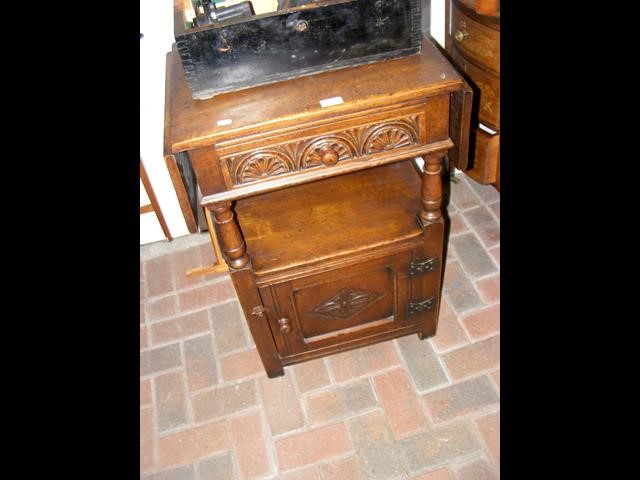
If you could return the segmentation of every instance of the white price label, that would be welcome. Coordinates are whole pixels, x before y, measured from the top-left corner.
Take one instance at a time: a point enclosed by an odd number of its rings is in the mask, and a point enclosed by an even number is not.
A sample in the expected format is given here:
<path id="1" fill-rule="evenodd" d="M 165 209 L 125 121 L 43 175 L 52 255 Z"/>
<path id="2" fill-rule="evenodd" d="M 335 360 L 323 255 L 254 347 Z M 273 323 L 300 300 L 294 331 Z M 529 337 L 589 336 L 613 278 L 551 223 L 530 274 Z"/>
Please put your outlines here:
<path id="1" fill-rule="evenodd" d="M 336 96 L 338 97 L 333 97 L 321 100 L 320 99 L 320 104 L 323 108 L 331 106 L 339 105 L 344 103 L 344 101 L 341 96 Z"/>

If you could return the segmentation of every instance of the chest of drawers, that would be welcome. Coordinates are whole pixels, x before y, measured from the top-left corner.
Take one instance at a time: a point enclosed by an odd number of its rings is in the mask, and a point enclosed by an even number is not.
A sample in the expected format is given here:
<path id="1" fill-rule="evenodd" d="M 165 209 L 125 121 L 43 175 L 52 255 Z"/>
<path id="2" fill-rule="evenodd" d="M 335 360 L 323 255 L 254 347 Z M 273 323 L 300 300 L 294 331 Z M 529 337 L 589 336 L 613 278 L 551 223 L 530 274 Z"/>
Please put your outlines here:
<path id="1" fill-rule="evenodd" d="M 442 274 L 443 235 L 441 161 L 448 151 L 462 169 L 466 165 L 472 93 L 465 81 L 430 42 L 423 38 L 422 52 L 418 55 L 291 80 L 201 100 L 191 98 L 175 51 L 168 56 L 167 85 L 166 155 L 181 155 L 189 161 L 203 195 L 202 204 L 211 212 L 219 241 L 246 319 L 268 376 L 282 375 L 287 365 L 413 333 L 425 338 L 436 333 Z M 414 157 L 424 158 L 424 172 L 415 166 Z"/>
<path id="2" fill-rule="evenodd" d="M 476 103 L 473 111 L 470 164 L 466 173 L 478 182 L 485 184 L 493 184 L 499 191 L 500 187 L 500 73 L 500 19 L 498 11 L 497 16 L 480 14 L 472 7 L 475 2 L 468 0 L 446 0 L 446 48 L 458 69 L 466 75 L 475 91 Z"/>

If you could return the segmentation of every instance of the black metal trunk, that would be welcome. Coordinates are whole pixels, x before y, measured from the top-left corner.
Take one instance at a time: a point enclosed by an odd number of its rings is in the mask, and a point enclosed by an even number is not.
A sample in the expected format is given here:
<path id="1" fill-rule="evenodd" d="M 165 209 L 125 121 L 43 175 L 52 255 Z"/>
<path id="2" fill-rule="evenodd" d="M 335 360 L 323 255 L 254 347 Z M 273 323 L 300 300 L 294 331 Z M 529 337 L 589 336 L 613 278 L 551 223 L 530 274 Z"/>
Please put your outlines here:
<path id="1" fill-rule="evenodd" d="M 292 9 L 185 30 L 182 12 L 176 12 L 175 39 L 188 82 L 194 98 L 205 99 L 218 94 L 336 69 L 419 53 L 421 42 L 421 17 L 420 0 L 339 0 L 335 3 L 312 8 Z"/>

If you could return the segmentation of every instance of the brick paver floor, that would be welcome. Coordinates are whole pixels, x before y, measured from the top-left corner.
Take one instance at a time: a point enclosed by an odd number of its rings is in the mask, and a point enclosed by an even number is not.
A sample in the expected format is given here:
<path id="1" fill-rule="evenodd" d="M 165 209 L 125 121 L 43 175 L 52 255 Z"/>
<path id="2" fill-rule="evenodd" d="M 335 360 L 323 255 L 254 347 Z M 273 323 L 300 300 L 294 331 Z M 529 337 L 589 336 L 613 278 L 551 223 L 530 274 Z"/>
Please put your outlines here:
<path id="1" fill-rule="evenodd" d="M 492 187 L 481 186 L 462 174 L 451 184 L 448 211 L 451 220 L 439 330 L 434 338 L 421 342 L 415 335 L 285 368 L 285 376 L 274 379 L 266 378 L 227 272 L 196 278 L 186 277 L 184 271 L 213 262 L 207 233 L 198 234 L 140 247 L 140 478 L 169 480 L 280 479 L 354 480 L 358 479 L 485 480 L 499 478 L 500 370 L 499 264 L 500 260 L 500 196 Z"/>

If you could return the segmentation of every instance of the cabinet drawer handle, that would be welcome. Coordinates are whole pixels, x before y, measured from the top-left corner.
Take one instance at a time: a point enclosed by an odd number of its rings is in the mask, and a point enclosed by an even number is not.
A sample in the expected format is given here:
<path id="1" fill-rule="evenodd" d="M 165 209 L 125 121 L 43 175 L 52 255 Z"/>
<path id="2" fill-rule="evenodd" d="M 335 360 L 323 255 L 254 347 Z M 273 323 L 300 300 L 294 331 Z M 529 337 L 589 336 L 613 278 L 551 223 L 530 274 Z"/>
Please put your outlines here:
<path id="1" fill-rule="evenodd" d="M 321 160 L 323 164 L 329 166 L 334 165 L 338 162 L 339 156 L 335 149 L 329 146 L 325 146 L 320 150 L 321 156 Z"/>
<path id="2" fill-rule="evenodd" d="M 291 353 L 290 339 L 288 335 L 291 331 L 291 327 L 289 319 L 283 317 L 283 318 L 278 319 L 278 323 L 280 326 L 280 333 L 282 334 L 284 342 L 285 352 L 283 353 L 287 354 Z"/>
<path id="3" fill-rule="evenodd" d="M 297 32 L 303 32 L 307 30 L 309 26 L 308 22 L 305 20 L 299 20 L 299 21 L 295 23 L 294 28 Z"/>
<path id="4" fill-rule="evenodd" d="M 461 42 L 465 40 L 468 36 L 469 35 L 467 31 L 462 31 L 458 30 L 455 34 L 455 39 L 459 42 Z"/>

